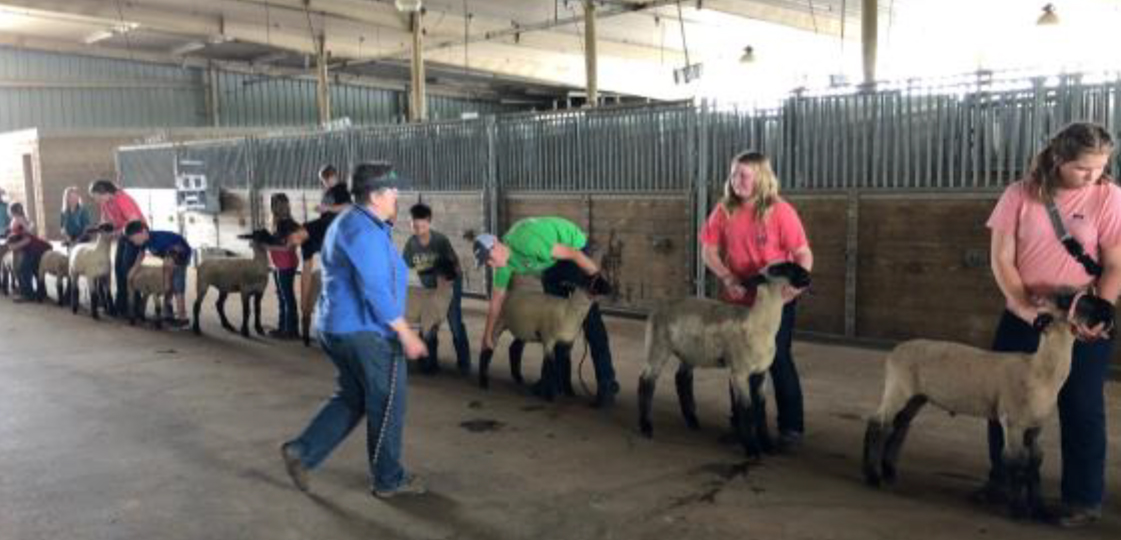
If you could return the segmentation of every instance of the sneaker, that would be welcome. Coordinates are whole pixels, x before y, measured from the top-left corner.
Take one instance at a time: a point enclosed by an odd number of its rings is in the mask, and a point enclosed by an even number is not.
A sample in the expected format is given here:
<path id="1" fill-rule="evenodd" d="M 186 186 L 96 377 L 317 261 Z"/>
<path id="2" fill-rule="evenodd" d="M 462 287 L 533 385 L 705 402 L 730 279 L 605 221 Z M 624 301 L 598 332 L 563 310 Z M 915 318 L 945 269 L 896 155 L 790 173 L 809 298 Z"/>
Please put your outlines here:
<path id="1" fill-rule="evenodd" d="M 308 481 L 308 472 L 306 467 L 303 463 L 300 455 L 290 442 L 283 444 L 280 448 L 280 452 L 288 473 L 295 486 L 301 491 L 307 492 L 309 488 Z"/>
<path id="2" fill-rule="evenodd" d="M 424 495 L 427 491 L 426 487 L 421 479 L 417 476 L 413 474 L 406 474 L 401 483 L 395 488 L 387 490 L 374 489 L 372 493 L 376 497 L 382 499 L 388 499 L 400 495 Z"/>
<path id="3" fill-rule="evenodd" d="M 777 450 L 784 453 L 795 452 L 801 447 L 803 439 L 803 435 L 801 432 L 789 431 L 779 433 L 777 444 Z"/>
<path id="4" fill-rule="evenodd" d="M 1064 509 L 1058 518 L 1057 523 L 1061 528 L 1077 528 L 1094 524 L 1100 520 L 1102 516 L 1102 511 L 1100 506 L 1093 506 L 1089 507 L 1083 506 L 1071 506 Z"/>

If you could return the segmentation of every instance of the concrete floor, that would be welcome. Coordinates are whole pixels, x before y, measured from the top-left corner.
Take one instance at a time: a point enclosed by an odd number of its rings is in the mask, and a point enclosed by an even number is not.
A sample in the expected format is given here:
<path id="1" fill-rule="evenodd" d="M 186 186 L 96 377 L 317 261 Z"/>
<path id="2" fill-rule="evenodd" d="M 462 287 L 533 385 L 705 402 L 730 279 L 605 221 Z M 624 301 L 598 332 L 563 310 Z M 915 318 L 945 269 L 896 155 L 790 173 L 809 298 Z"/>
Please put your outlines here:
<path id="1" fill-rule="evenodd" d="M 590 410 L 582 398 L 546 406 L 509 382 L 504 353 L 497 354 L 492 389 L 485 393 L 459 376 L 411 377 L 406 452 L 408 466 L 425 476 L 433 492 L 424 497 L 383 502 L 368 496 L 362 432 L 353 435 L 312 478 L 312 495 L 293 489 L 278 458 L 277 445 L 302 427 L 331 389 L 333 372 L 322 353 L 291 343 L 242 339 L 221 330 L 211 316 L 202 339 L 185 332 L 159 332 L 75 316 L 54 306 L 18 306 L 0 299 L 0 540 L 71 539 L 521 539 L 756 538 L 760 539 L 979 538 L 1117 538 L 1121 531 L 1121 497 L 1107 502 L 1105 521 L 1092 529 L 1069 532 L 1006 520 L 1000 512 L 970 505 L 966 497 L 985 473 L 983 423 L 928 410 L 917 420 L 903 457 L 901 485 L 891 491 L 873 491 L 860 483 L 859 458 L 864 416 L 876 403 L 881 386 L 881 352 L 803 342 L 795 344 L 806 396 L 808 434 L 803 451 L 744 468 L 738 448 L 717 443 L 727 412 L 725 374 L 716 371 L 697 374 L 697 391 L 703 431 L 688 432 L 678 414 L 671 376 L 663 377 L 656 400 L 654 441 L 637 436 L 634 387 L 641 356 L 641 321 L 609 320 L 623 391 L 620 404 L 608 414 Z M 1053 424 L 1045 432 L 1047 494 L 1056 495 L 1057 434 Z M 1110 491 L 1121 494 L 1118 422 L 1111 421 Z M 469 331 L 479 336 L 483 303 L 467 301 Z M 1117 415 L 1121 388 L 1110 385 L 1110 413 Z M 527 372 L 536 375 L 539 353 L 527 348 Z M 494 422 L 494 430 L 472 431 L 463 426 L 472 421 Z M 450 338 L 444 333 L 443 364 L 450 368 Z"/>

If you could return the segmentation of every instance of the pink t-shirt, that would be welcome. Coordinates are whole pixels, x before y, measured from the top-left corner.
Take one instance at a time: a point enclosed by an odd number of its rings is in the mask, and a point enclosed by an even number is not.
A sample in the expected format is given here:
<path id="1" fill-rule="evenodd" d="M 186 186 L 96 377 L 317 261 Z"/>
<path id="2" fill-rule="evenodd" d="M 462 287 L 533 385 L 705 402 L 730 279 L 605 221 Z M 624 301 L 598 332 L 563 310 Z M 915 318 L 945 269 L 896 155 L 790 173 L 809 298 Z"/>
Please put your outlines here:
<path id="1" fill-rule="evenodd" d="M 781 199 L 774 204 L 764 223 L 757 222 L 753 209 L 742 206 L 730 217 L 722 205 L 718 205 L 711 213 L 701 231 L 700 240 L 705 245 L 718 247 L 721 251 L 724 263 L 735 276 L 745 279 L 756 274 L 767 265 L 776 262 L 793 261 L 793 253 L 809 244 L 801 221 L 792 205 Z M 750 305 L 754 303 L 755 291 L 750 289 L 745 298 L 737 303 Z M 722 299 L 731 301 L 722 291 Z"/>
<path id="2" fill-rule="evenodd" d="M 1015 235 L 1016 247 L 1016 265 L 1026 289 L 1032 294 L 1044 294 L 1060 287 L 1085 287 L 1095 280 L 1066 250 L 1057 237 L 1044 204 L 1029 193 L 1027 182 L 1023 180 L 1011 184 L 1004 192 L 986 224 L 992 230 Z M 1059 190 L 1056 196 L 1056 203 L 1067 232 L 1076 238 L 1090 257 L 1100 262 L 1100 247 L 1112 247 L 1121 243 L 1121 188 L 1111 182 L 1094 184 L 1076 190 Z"/>
<path id="3" fill-rule="evenodd" d="M 120 231 L 124 229 L 130 221 L 138 220 L 143 222 L 147 225 L 146 219 L 134 199 L 121 189 L 107 201 L 100 206 L 102 221 L 106 221 L 113 224 L 115 231 Z"/>

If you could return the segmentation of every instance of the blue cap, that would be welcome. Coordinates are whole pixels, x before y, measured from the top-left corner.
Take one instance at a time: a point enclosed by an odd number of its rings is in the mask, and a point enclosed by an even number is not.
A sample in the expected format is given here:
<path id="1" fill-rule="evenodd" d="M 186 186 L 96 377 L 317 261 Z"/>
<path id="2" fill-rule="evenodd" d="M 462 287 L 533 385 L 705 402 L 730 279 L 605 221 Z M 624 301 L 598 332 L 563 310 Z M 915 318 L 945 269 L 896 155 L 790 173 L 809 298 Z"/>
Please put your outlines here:
<path id="1" fill-rule="evenodd" d="M 481 267 L 485 265 L 490 256 L 491 251 L 497 243 L 498 239 L 495 235 L 486 233 L 477 236 L 474 241 L 473 246 L 474 254 L 476 259 L 477 267 Z"/>

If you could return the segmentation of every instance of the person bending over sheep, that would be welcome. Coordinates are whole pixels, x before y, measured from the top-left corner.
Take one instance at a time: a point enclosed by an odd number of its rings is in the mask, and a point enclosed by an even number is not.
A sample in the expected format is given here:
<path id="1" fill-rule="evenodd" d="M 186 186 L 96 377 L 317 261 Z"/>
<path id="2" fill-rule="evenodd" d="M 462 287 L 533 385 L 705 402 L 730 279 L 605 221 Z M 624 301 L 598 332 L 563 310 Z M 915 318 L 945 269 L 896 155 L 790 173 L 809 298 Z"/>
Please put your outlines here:
<path id="1" fill-rule="evenodd" d="M 186 272 L 191 259 L 192 248 L 181 235 L 167 231 L 150 231 L 142 221 L 132 221 L 126 225 L 125 233 L 128 240 L 139 252 L 128 275 L 130 279 L 142 265 L 146 251 L 163 260 L 165 290 L 171 291 L 175 299 L 175 311 L 177 315 L 174 322 L 178 327 L 188 323 L 185 302 Z M 163 300 L 165 312 L 171 314 L 170 300 L 166 295 Z"/>
<path id="2" fill-rule="evenodd" d="M 16 268 L 20 295 L 13 300 L 18 303 L 32 301 L 38 298 L 33 285 L 38 278 L 39 263 L 44 253 L 49 251 L 53 248 L 48 242 L 36 236 L 26 229 L 19 223 L 14 223 L 7 240 L 7 246 L 9 250 L 20 254 L 19 267 Z M 38 288 L 41 294 L 45 294 L 45 285 L 41 282 L 37 282 Z"/>
<path id="3" fill-rule="evenodd" d="M 447 319 L 457 357 L 457 365 L 461 374 L 468 375 L 471 369 L 469 342 L 461 311 L 463 281 L 461 267 L 457 254 L 446 236 L 431 228 L 432 212 L 430 207 L 422 203 L 418 203 L 410 208 L 411 225 L 413 234 L 406 243 L 403 253 L 406 264 L 416 271 L 423 286 L 428 289 L 436 289 L 440 280 L 452 281 L 452 297 L 447 312 Z M 434 330 L 425 337 L 429 353 L 427 361 L 422 363 L 424 372 L 434 373 L 438 371 L 438 333 Z"/>
<path id="4" fill-rule="evenodd" d="M 479 265 L 486 264 L 493 268 L 493 288 L 488 310 L 482 345 L 483 351 L 493 351 L 495 344 L 495 326 L 502 311 L 507 289 L 514 274 L 540 274 L 544 292 L 552 296 L 567 297 L 574 287 L 587 289 L 591 283 L 606 283 L 599 274 L 599 267 L 588 255 L 586 234 L 575 224 L 561 217 L 532 217 L 515 222 L 501 240 L 491 234 L 481 234 L 474 240 L 474 254 Z M 619 389 L 612 362 L 608 335 L 598 304 L 593 304 L 584 322 L 583 329 L 589 346 L 597 380 L 597 392 L 593 406 L 603 408 L 612 406 Z M 565 365 L 558 365 L 555 372 L 564 376 L 569 370 Z M 543 379 L 547 374 L 543 365 Z"/>
<path id="5" fill-rule="evenodd" d="M 1030 325 L 1044 309 L 1038 300 L 1057 288 L 1083 289 L 1094 285 L 1098 296 L 1113 304 L 1121 291 L 1121 190 L 1104 171 L 1115 145 L 1109 132 L 1098 124 L 1074 123 L 1061 129 L 1035 158 L 1026 177 L 1005 189 L 986 225 L 991 229 L 991 258 L 994 277 L 1006 300 L 1006 308 L 1000 319 L 992 347 L 994 351 L 1034 352 L 1040 343 L 1040 332 Z M 1114 342 L 1099 329 L 1081 327 L 1073 352 L 1071 370 L 1058 398 L 1062 456 L 1062 508 L 1056 523 L 1071 528 L 1092 523 L 1100 518 L 1104 492 L 1106 437 L 1104 386 Z M 1004 440 L 1000 424 L 989 422 L 989 442 L 991 469 L 988 481 L 974 496 L 980 502 L 1004 503 L 1007 498 L 1008 477 L 1002 459 Z M 1058 211 L 1055 222 L 1049 214 L 1049 206 Z M 1060 228 L 1072 236 L 1060 241 Z"/>
<path id="6" fill-rule="evenodd" d="M 725 184 L 723 198 L 707 219 L 700 236 L 705 265 L 722 283 L 721 300 L 735 304 L 750 306 L 754 304 L 756 292 L 743 284 L 770 264 L 777 262 L 794 262 L 807 271 L 812 271 L 813 256 L 803 227 L 795 208 L 778 195 L 778 181 L 765 154 L 750 151 L 741 153 L 732 160 L 730 172 Z M 780 449 L 792 449 L 799 444 L 804 432 L 802 390 L 792 354 L 792 338 L 795 319 L 795 300 L 803 290 L 789 287 L 782 292 L 785 303 L 776 340 L 775 358 L 769 369 L 774 389 L 779 435 L 778 444 Z M 752 375 L 751 386 L 755 390 L 763 383 L 763 374 Z M 738 423 L 734 406 L 731 414 L 733 429 Z"/>

